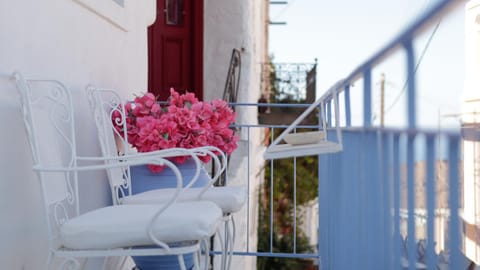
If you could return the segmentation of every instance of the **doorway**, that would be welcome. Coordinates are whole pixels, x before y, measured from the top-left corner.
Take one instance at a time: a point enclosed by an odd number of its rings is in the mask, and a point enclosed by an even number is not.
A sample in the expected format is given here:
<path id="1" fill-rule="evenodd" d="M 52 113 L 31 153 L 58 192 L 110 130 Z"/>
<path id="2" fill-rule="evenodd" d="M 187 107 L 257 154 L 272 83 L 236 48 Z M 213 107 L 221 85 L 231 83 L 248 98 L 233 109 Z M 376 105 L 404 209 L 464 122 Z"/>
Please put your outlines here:
<path id="1" fill-rule="evenodd" d="M 196 97 L 201 100 L 203 99 L 203 0 L 157 0 L 157 14 L 155 23 L 148 28 L 148 88 L 159 100 L 164 101 L 169 97 L 169 90 L 172 86 L 177 92 L 184 93 L 187 91 L 195 93 Z"/>

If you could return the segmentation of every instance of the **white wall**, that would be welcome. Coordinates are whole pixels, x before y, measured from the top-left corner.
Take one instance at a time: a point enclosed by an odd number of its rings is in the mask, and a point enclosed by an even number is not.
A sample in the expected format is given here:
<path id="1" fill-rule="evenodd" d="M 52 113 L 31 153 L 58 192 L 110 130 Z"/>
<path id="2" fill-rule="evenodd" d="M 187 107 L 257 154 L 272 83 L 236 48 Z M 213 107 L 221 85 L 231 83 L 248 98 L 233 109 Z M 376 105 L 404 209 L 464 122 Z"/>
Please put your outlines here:
<path id="1" fill-rule="evenodd" d="M 76 109 L 78 137 L 81 146 L 78 150 L 80 155 L 90 155 L 99 153 L 95 135 L 95 129 L 89 113 L 84 90 L 86 84 L 91 83 L 101 86 L 116 88 L 126 97 L 130 96 L 129 90 L 142 90 L 147 88 L 147 26 L 153 22 L 155 14 L 155 0 L 126 0 L 123 8 L 115 5 L 112 0 L 17 0 L 15 1 L 0 1 L 0 74 L 7 75 L 18 69 L 28 78 L 56 79 L 61 81 L 72 90 Z M 0 267 L 4 269 L 42 269 L 48 253 L 45 236 L 45 228 L 37 180 L 31 170 L 31 157 L 24 132 L 17 94 L 12 84 L 4 79 L 0 79 L 0 118 L 3 125 L 3 131 L 0 136 L 0 146 L 2 150 L 0 157 L 0 213 L 2 217 L 0 224 Z M 81 186 L 81 192 L 89 198 L 82 206 L 83 211 L 110 203 L 108 187 L 106 180 L 102 182 L 89 181 Z M 100 14 L 96 14 L 93 10 L 97 9 Z"/>
<path id="2" fill-rule="evenodd" d="M 252 1 L 224 0 L 205 0 L 204 35 L 204 99 L 222 98 L 230 59 L 233 47 L 242 50 L 241 57 L 241 79 L 237 102 L 250 102 L 255 103 L 260 96 L 261 90 L 261 67 L 267 53 L 265 45 L 266 38 L 265 31 L 265 24 L 268 19 L 265 1 L 256 0 Z M 264 148 L 260 145 L 262 130 L 258 129 L 251 129 L 249 133 L 244 127 L 241 132 L 241 140 L 238 148 L 231 157 L 229 179 L 231 185 L 247 185 L 247 180 L 250 179 L 249 206 L 251 211 L 247 212 L 247 205 L 240 212 L 235 215 L 237 227 L 236 250 L 247 251 L 247 241 L 249 245 L 248 251 L 255 252 L 257 245 L 258 188 L 263 178 L 263 173 L 258 174 L 264 163 L 262 156 Z M 242 108 L 237 108 L 237 124 L 257 124 L 257 109 L 253 107 L 248 109 Z M 256 269 L 256 257 L 248 256 L 235 256 L 232 265 L 232 269 Z M 251 159 L 249 165 L 246 157 L 249 148 Z M 247 236 L 247 225 L 249 233 Z"/>
<path id="3" fill-rule="evenodd" d="M 99 86 L 115 88 L 125 97 L 131 97 L 130 91 L 138 92 L 147 89 L 147 26 L 155 20 L 155 0 L 125 0 L 124 8 L 117 6 L 110 0 L 18 0 L 14 1 L 0 1 L 0 75 L 8 75 L 18 69 L 28 78 L 61 80 L 72 91 L 75 102 L 78 137 L 81 146 L 78 150 L 80 155 L 100 154 L 95 137 L 95 128 L 90 118 L 84 91 L 86 84 L 91 83 Z M 3 131 L 0 136 L 0 146 L 2 150 L 0 157 L 0 212 L 2 219 L 0 226 L 0 264 L 2 269 L 42 269 L 48 252 L 46 247 L 45 228 L 37 180 L 31 170 L 31 157 L 24 132 L 16 90 L 9 80 L 0 78 L 0 117 L 3 123 Z M 255 102 L 260 94 L 261 63 L 266 55 L 264 44 L 264 24 L 267 19 L 264 1 L 205 0 L 204 89 L 206 100 L 222 97 L 231 50 L 244 48 L 242 55 L 242 79 L 240 85 L 239 102 Z M 83 211 L 111 203 L 106 179 L 102 182 L 89 181 L 81 186 L 81 192 L 89 198 L 82 206 Z M 252 152 L 258 160 L 251 160 L 250 176 L 252 183 L 258 183 L 255 178 L 261 164 L 260 133 L 252 131 L 250 135 Z M 239 123 L 256 123 L 256 109 L 239 111 Z M 256 248 L 256 211 L 251 211 L 250 248 Z M 247 256 L 245 263 L 238 266 L 242 269 L 255 269 L 255 258 Z M 250 202 L 252 209 L 256 209 L 256 186 L 251 186 Z M 231 181 L 243 184 L 249 176 L 245 175 Z M 247 135 L 243 130 L 241 138 L 246 139 Z"/>

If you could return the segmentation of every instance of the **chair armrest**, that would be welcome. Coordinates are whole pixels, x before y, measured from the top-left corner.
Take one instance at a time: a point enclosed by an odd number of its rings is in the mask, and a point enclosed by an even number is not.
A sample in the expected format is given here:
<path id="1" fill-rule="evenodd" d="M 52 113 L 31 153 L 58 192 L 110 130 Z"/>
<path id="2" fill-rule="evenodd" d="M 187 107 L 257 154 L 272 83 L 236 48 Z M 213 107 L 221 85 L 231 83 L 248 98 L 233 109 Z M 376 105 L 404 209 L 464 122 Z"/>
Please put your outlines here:
<path id="1" fill-rule="evenodd" d="M 165 158 L 183 156 L 188 155 L 193 156 L 191 149 L 181 148 L 171 148 L 167 149 L 158 150 L 150 152 L 145 152 L 131 153 L 124 155 L 120 155 L 104 157 L 90 156 L 76 156 L 77 160 L 92 161 L 108 161 L 123 160 L 132 158 L 145 157 L 152 157 L 152 156 L 156 157 Z"/>
<path id="2" fill-rule="evenodd" d="M 160 157 L 142 157 L 134 158 L 134 157 L 127 159 L 121 157 L 115 158 L 88 157 L 84 160 L 99 161 L 118 160 L 122 162 L 106 164 L 86 165 L 64 166 L 48 166 L 34 165 L 33 168 L 34 171 L 45 172 L 70 172 L 85 171 L 104 170 L 114 168 L 121 168 L 129 166 L 144 165 L 148 164 L 163 165 L 167 165 L 164 163 L 169 162 L 167 159 Z"/>
<path id="3" fill-rule="evenodd" d="M 225 170 L 227 166 L 227 160 L 226 156 L 224 152 L 218 148 L 214 146 L 205 146 L 203 147 L 193 148 L 192 151 L 199 155 L 209 155 L 212 159 L 215 165 L 216 170 L 215 171 L 209 182 L 202 190 L 199 194 L 197 199 L 200 199 L 205 192 L 214 184 Z"/>
<path id="4" fill-rule="evenodd" d="M 126 161 L 144 158 L 162 158 L 162 159 L 187 155 L 192 157 L 197 164 L 197 169 L 194 175 L 187 185 L 182 190 L 186 190 L 195 184 L 199 177 L 201 163 L 197 156 L 205 156 L 207 155 L 211 157 L 215 166 L 215 171 L 209 181 L 198 195 L 199 200 L 205 192 L 214 184 L 225 170 L 227 166 L 227 158 L 223 151 L 214 146 L 204 146 L 189 149 L 183 148 L 175 148 L 165 149 L 148 152 L 129 153 L 129 154 L 119 156 L 99 157 L 77 156 L 77 160 L 82 161 L 121 161 L 122 166 L 108 167 L 98 167 L 98 169 L 107 169 L 111 168 L 129 166 L 149 164 L 153 164 L 154 163 L 131 164 L 127 164 Z M 96 169 L 96 167 L 77 167 L 81 170 L 92 170 L 90 168 Z"/>

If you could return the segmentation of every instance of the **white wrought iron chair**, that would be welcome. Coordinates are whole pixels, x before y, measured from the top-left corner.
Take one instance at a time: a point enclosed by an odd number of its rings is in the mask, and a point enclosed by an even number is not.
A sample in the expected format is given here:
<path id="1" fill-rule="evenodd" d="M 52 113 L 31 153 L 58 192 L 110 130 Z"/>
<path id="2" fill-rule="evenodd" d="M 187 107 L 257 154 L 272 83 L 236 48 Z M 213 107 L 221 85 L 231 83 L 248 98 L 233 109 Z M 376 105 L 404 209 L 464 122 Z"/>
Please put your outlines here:
<path id="1" fill-rule="evenodd" d="M 215 232 L 222 219 L 222 210 L 213 203 L 206 201 L 184 202 L 176 202 L 182 189 L 182 178 L 178 169 L 162 153 L 147 155 L 134 155 L 102 157 L 82 157 L 77 155 L 76 136 L 72 98 L 67 88 L 57 81 L 43 80 L 25 80 L 20 73 L 15 73 L 13 77 L 21 97 L 23 117 L 33 157 L 34 168 L 40 181 L 44 203 L 48 228 L 49 244 L 48 269 L 56 266 L 60 269 L 81 269 L 89 258 L 96 257 L 177 255 L 181 268 L 185 269 L 183 254 L 194 253 L 196 269 L 199 267 L 200 245 L 208 246 L 208 241 Z M 86 196 L 78 192 L 78 181 L 96 181 L 79 177 L 81 171 L 118 169 L 141 164 L 155 164 L 168 166 L 173 170 L 177 178 L 177 187 L 163 204 L 123 205 L 108 206 L 84 213 L 80 213 L 79 208 L 80 200 Z M 189 151 L 182 149 L 172 149 L 169 155 L 190 155 Z M 193 154 L 192 156 L 198 164 L 199 160 Z M 208 267 L 208 257 L 203 267 Z"/>
<path id="2" fill-rule="evenodd" d="M 223 246 L 222 269 L 230 269 L 232 252 L 235 239 L 235 223 L 232 214 L 240 210 L 245 203 L 247 194 L 245 187 L 235 186 L 212 186 L 226 169 L 227 161 L 225 154 L 219 149 L 212 146 L 189 149 L 198 155 L 210 155 L 213 161 L 215 170 L 208 184 L 203 187 L 190 187 L 195 183 L 196 179 L 194 179 L 187 185 L 191 188 L 183 190 L 179 196 L 178 201 L 186 202 L 191 201 L 204 200 L 213 202 L 221 208 L 223 213 L 225 224 L 224 222 L 225 241 L 220 237 Z M 120 154 L 130 154 L 132 151 L 129 146 L 127 136 L 126 117 L 122 100 L 114 90 L 99 88 L 89 85 L 87 88 L 87 94 L 94 116 L 98 131 L 98 135 L 103 155 L 114 160 Z M 132 195 L 131 192 L 131 178 L 124 179 L 120 178 L 122 172 L 111 170 L 109 174 L 113 200 L 118 204 L 150 204 L 163 203 L 168 199 L 168 195 L 172 192 L 171 188 L 156 189 Z M 112 122 L 114 111 L 118 117 L 114 119 L 117 125 L 124 126 L 122 135 L 114 126 Z M 119 190 L 128 191 L 128 194 L 122 194 Z M 147 157 L 150 153 L 141 153 Z M 229 256 L 224 256 L 226 252 Z"/>

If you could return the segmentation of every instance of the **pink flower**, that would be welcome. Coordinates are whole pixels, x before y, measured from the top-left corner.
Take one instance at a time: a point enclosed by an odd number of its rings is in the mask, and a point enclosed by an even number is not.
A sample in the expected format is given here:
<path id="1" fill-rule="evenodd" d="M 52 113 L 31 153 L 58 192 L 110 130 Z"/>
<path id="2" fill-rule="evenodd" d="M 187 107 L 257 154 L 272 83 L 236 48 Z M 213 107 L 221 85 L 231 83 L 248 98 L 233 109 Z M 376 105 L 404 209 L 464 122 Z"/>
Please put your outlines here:
<path id="1" fill-rule="evenodd" d="M 214 100 L 210 102 L 200 102 L 193 93 L 180 94 L 171 88 L 167 106 L 162 107 L 158 104 L 154 95 L 150 93 L 136 97 L 132 103 L 127 103 L 124 108 L 126 119 L 122 121 L 120 111 L 113 111 L 112 116 L 112 121 L 119 134 L 123 135 L 126 128 L 129 143 L 140 152 L 146 152 L 177 147 L 191 148 L 211 145 L 217 147 L 226 153 L 231 154 L 237 147 L 238 137 L 229 126 L 235 121 L 235 113 L 224 100 Z M 163 166 L 149 165 L 150 171 L 157 172 L 163 171 Z M 188 157 L 176 157 L 171 160 L 182 164 Z M 199 158 L 204 162 L 209 162 L 211 157 L 203 156 Z"/>

